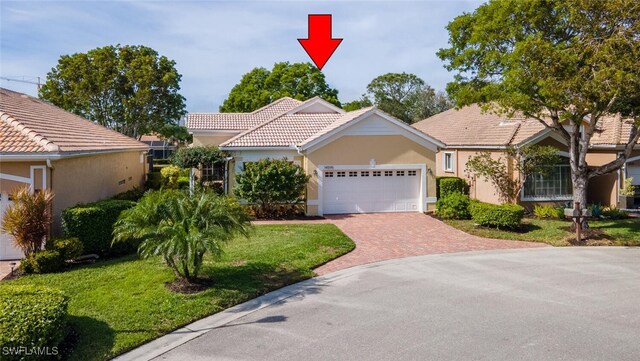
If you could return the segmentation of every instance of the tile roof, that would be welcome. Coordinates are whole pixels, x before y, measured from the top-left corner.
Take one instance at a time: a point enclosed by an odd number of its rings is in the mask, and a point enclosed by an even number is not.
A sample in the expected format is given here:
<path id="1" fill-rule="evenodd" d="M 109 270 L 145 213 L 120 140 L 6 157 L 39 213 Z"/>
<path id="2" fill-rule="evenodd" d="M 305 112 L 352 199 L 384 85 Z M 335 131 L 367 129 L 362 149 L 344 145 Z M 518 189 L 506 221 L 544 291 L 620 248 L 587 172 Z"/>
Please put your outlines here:
<path id="1" fill-rule="evenodd" d="M 300 101 L 286 96 L 250 113 L 189 113 L 187 116 L 187 127 L 191 130 L 245 130 L 250 129 L 268 120 L 285 113 L 304 103 Z"/>
<path id="2" fill-rule="evenodd" d="M 483 112 L 479 106 L 475 104 L 457 110 L 451 109 L 416 123 L 412 126 L 450 146 L 503 146 L 519 144 L 545 129 L 543 125 L 536 119 L 526 118 L 519 113 L 510 118 L 490 112 Z M 601 144 L 614 145 L 625 144 L 625 140 L 630 136 L 631 124 L 629 120 L 624 120 L 618 115 L 603 118 L 599 123 L 599 129 L 592 139 L 592 144 Z"/>
<path id="3" fill-rule="evenodd" d="M 111 150 L 148 149 L 147 145 L 78 116 L 39 99 L 0 87 L 0 153 L 49 152 L 54 153 L 102 151 Z"/>

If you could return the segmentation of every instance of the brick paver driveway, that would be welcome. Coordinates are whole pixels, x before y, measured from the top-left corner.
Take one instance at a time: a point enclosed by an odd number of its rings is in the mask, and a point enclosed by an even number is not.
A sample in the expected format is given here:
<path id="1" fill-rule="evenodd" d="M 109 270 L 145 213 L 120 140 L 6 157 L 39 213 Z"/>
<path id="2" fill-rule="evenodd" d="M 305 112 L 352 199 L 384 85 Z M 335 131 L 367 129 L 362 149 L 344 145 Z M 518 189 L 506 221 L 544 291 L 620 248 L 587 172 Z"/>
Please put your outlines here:
<path id="1" fill-rule="evenodd" d="M 356 248 L 351 252 L 316 269 L 317 273 L 321 275 L 358 265 L 391 259 L 430 254 L 483 250 L 540 247 L 545 247 L 547 244 L 517 241 L 490 239 L 473 236 L 453 228 L 438 220 L 421 213 L 377 213 L 369 214 L 330 215 L 325 218 L 336 225 L 356 243 Z"/>

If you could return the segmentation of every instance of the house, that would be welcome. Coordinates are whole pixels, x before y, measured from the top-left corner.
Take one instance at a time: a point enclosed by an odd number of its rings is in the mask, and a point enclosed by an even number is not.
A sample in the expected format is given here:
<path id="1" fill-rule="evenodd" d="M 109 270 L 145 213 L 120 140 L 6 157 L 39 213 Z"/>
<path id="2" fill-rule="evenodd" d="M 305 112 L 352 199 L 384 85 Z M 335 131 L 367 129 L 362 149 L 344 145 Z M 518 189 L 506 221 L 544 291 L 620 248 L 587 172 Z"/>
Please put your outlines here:
<path id="1" fill-rule="evenodd" d="M 546 177 L 535 175 L 525 181 L 525 185 L 520 196 L 520 203 L 530 209 L 534 204 L 552 202 L 560 205 L 572 200 L 572 185 L 570 175 L 568 147 L 564 139 L 548 129 L 537 120 L 524 117 L 518 114 L 509 118 L 490 112 L 485 112 L 476 104 L 458 109 L 451 109 L 414 124 L 412 126 L 445 144 L 438 152 L 436 160 L 436 176 L 455 176 L 467 179 L 471 186 L 470 192 L 472 197 L 486 202 L 499 203 L 496 189 L 484 179 L 477 179 L 465 172 L 466 164 L 470 157 L 482 151 L 490 152 L 494 158 L 504 157 L 504 148 L 538 144 L 558 147 L 562 161 L 555 166 L 551 175 Z M 610 116 L 602 120 L 591 141 L 592 145 L 586 159 L 590 166 L 599 166 L 614 160 L 622 150 L 630 132 L 630 123 L 617 116 Z M 588 202 L 606 205 L 617 205 L 619 191 L 625 178 L 633 176 L 633 184 L 640 187 L 640 144 L 620 171 L 591 179 L 588 188 Z"/>
<path id="2" fill-rule="evenodd" d="M 192 134 L 194 145 L 216 145 L 230 154 L 225 170 L 226 192 L 231 192 L 236 174 L 243 171 L 243 164 L 266 158 L 285 158 L 302 167 L 311 178 L 306 190 L 306 214 L 319 215 L 344 213 L 425 211 L 433 208 L 435 201 L 435 178 L 436 156 L 443 143 L 374 107 L 347 112 L 317 97 L 303 102 L 289 98 L 283 98 L 251 113 L 190 113 L 187 117 L 187 127 Z"/>
<path id="3" fill-rule="evenodd" d="M 75 115 L 39 99 L 0 87 L 0 221 L 5 209 L 11 204 L 10 193 L 18 187 L 28 186 L 35 192 L 45 189 L 52 190 L 55 196 L 53 203 L 53 234 L 59 233 L 61 228 L 60 216 L 63 209 L 80 203 L 93 202 L 142 185 L 145 179 L 145 160 L 148 146 L 140 142 Z M 21 252 L 13 247 L 11 237 L 0 232 L 0 259 L 13 259 L 21 257 Z"/>

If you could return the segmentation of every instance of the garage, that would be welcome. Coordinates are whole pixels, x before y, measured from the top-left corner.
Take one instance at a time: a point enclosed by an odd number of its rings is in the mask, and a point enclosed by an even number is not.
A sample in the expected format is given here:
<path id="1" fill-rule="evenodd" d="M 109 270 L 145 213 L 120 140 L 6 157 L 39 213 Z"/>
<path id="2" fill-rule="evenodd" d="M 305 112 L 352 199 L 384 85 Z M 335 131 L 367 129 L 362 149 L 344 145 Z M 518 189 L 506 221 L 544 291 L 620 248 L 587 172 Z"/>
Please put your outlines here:
<path id="1" fill-rule="evenodd" d="M 422 211 L 421 202 L 423 185 L 422 184 L 422 171 L 418 169 L 343 169 L 338 170 L 324 170 L 322 188 L 323 214 L 332 214 L 391 212 L 417 212 Z"/>
<path id="2" fill-rule="evenodd" d="M 9 234 L 5 233 L 0 226 L 0 260 L 13 260 L 22 258 L 23 254 L 21 250 L 14 245 L 13 241 L 13 237 Z M 2 218 L 6 209 L 11 205 L 11 201 L 7 192 L 2 192 L 4 193 L 0 193 L 0 225 L 2 222 Z"/>

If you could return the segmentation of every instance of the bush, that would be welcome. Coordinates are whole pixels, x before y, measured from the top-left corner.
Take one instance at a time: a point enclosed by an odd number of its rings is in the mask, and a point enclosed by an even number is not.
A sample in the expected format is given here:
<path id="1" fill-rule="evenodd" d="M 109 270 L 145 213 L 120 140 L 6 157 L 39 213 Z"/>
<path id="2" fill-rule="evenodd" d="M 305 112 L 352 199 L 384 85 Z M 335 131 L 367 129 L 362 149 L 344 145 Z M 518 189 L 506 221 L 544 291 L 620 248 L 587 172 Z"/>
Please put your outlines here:
<path id="1" fill-rule="evenodd" d="M 65 237 L 77 237 L 82 243 L 85 253 L 90 254 L 97 254 L 102 256 L 109 255 L 117 255 L 134 252 L 138 244 L 121 244 L 115 247 L 111 248 L 113 227 L 121 212 L 135 206 L 135 202 L 123 200 L 114 200 L 105 200 L 89 204 L 79 205 L 63 210 L 62 215 L 62 224 Z"/>
<path id="2" fill-rule="evenodd" d="M 450 194 L 455 192 L 468 195 L 469 193 L 469 186 L 465 180 L 461 178 L 455 177 L 448 177 L 446 178 L 441 178 L 439 184 L 439 197 L 445 198 Z"/>
<path id="3" fill-rule="evenodd" d="M 29 258 L 33 272 L 34 273 L 42 274 L 43 273 L 52 273 L 60 271 L 64 266 L 64 260 L 61 255 L 59 251 L 55 250 L 43 250 L 36 253 Z"/>
<path id="4" fill-rule="evenodd" d="M 133 201 L 137 202 L 144 194 L 146 189 L 138 187 L 135 187 L 127 191 L 123 192 L 122 192 L 112 197 L 111 198 L 111 199 L 120 200 L 124 200 Z"/>
<path id="5" fill-rule="evenodd" d="M 628 218 L 629 214 L 625 211 L 621 210 L 616 207 L 605 207 L 602 211 L 602 216 L 607 219 L 611 219 L 615 220 Z"/>
<path id="6" fill-rule="evenodd" d="M 483 226 L 490 227 L 514 229 L 518 227 L 524 215 L 524 209 L 522 206 L 515 204 L 509 204 L 497 205 L 475 201 L 470 204 L 469 208 L 473 221 Z"/>
<path id="7" fill-rule="evenodd" d="M 190 181 L 188 175 L 187 177 L 181 176 L 178 179 L 177 184 L 179 189 L 184 189 L 189 188 Z"/>
<path id="8" fill-rule="evenodd" d="M 449 194 L 446 196 L 437 200 L 436 205 L 436 215 L 444 219 L 469 219 L 470 215 L 469 210 L 470 200 L 469 196 L 458 192 L 454 192 Z"/>
<path id="9" fill-rule="evenodd" d="M 28 285 L 20 286 L 8 285 L 0 288 L 0 347 L 0 352 L 9 349 L 15 350 L 20 347 L 26 347 L 29 351 L 47 346 L 49 352 L 53 353 L 65 337 L 68 299 L 61 291 L 39 286 Z M 38 357 L 34 355 L 27 356 L 21 355 L 7 355 L 4 351 L 1 359 L 6 361 L 23 360 L 49 360 L 51 356 Z"/>
<path id="10" fill-rule="evenodd" d="M 286 159 L 267 159 L 256 162 L 245 163 L 245 167 L 242 173 L 236 175 L 236 186 L 234 190 L 236 196 L 249 202 L 258 204 L 265 216 L 271 216 L 277 209 L 278 205 L 301 203 L 304 199 L 306 185 L 310 178 L 301 167 L 290 162 Z"/>
<path id="11" fill-rule="evenodd" d="M 79 257 L 83 254 L 83 247 L 82 242 L 77 238 L 73 237 L 71 238 L 55 239 L 47 244 L 47 248 L 51 250 L 55 250 L 59 252 L 63 260 L 73 260 Z"/>
<path id="12" fill-rule="evenodd" d="M 165 167 L 161 169 L 162 185 L 165 187 L 171 189 L 178 189 L 178 182 L 181 172 L 181 168 L 174 165 L 170 165 Z"/>
<path id="13" fill-rule="evenodd" d="M 534 216 L 538 218 L 557 219 L 564 219 L 564 208 L 555 206 L 545 205 L 534 205 Z"/>
<path id="14" fill-rule="evenodd" d="M 147 173 L 147 178 L 145 182 L 145 188 L 148 189 L 157 190 L 161 188 L 162 184 L 162 176 L 159 170 L 158 172 L 153 172 Z"/>

